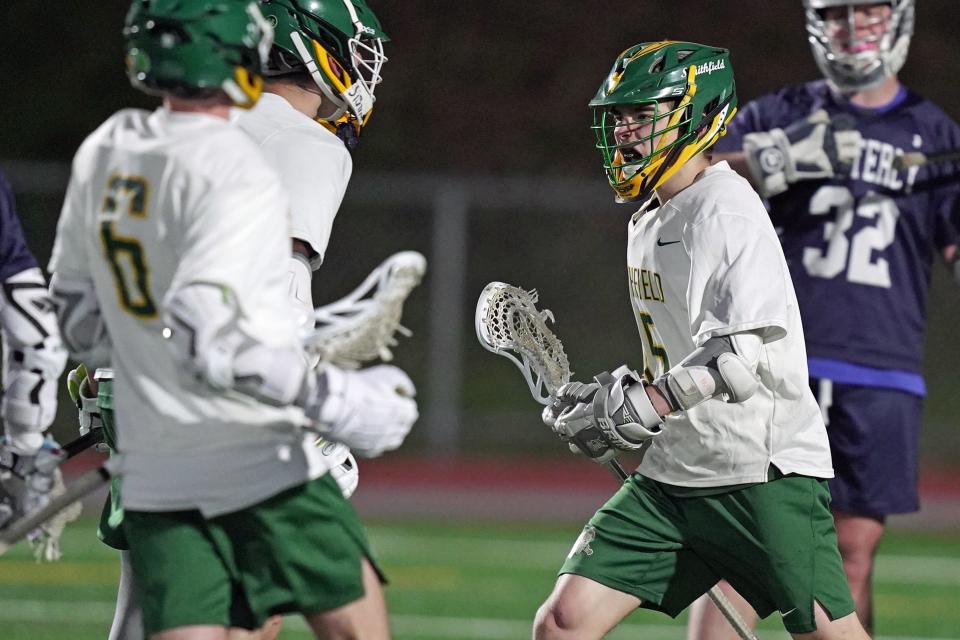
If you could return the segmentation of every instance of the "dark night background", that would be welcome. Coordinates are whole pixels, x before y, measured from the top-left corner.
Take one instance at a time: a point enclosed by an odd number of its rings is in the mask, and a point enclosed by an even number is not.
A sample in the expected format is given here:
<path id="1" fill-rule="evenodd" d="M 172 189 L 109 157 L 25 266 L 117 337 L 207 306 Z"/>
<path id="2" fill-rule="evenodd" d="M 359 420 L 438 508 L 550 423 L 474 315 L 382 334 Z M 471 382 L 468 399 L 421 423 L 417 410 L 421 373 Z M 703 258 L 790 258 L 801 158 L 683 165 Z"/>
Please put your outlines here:
<path id="1" fill-rule="evenodd" d="M 458 2 L 369 0 L 392 40 L 374 115 L 354 160 L 354 190 L 384 175 L 427 175 L 437 182 L 468 176 L 544 178 L 544 189 L 567 182 L 596 187 L 596 210 L 553 215 L 546 191 L 540 208 L 488 211 L 482 201 L 473 204 L 465 253 L 467 292 L 463 313 L 469 323 L 474 297 L 488 280 L 503 279 L 539 287 L 545 305 L 554 309 L 576 370 L 584 374 L 637 358 L 639 347 L 626 293 L 623 260 L 627 208 L 614 208 L 594 149 L 587 105 L 619 51 L 637 42 L 667 38 L 702 42 L 731 48 L 741 103 L 781 85 L 819 77 L 806 41 L 801 0 L 653 2 L 467 1 Z M 124 74 L 121 29 L 128 2 L 123 0 L 44 2 L 29 0 L 1 0 L 0 15 L 3 54 L 0 58 L 0 167 L 25 161 L 65 163 L 85 136 L 114 111 L 125 106 L 151 107 L 157 102 L 130 89 Z M 414 247 L 430 255 L 431 231 L 436 222 L 420 202 L 382 208 L 359 202 L 351 192 L 337 221 L 326 266 L 320 273 L 320 295 L 343 294 L 387 253 Z M 956 420 L 960 407 L 956 384 L 960 292 L 937 267 L 927 358 L 929 393 L 924 459 L 949 465 L 960 451 Z M 466 360 L 463 444 L 493 451 L 511 438 L 492 427 L 522 415 L 533 426 L 538 417 L 515 373 L 476 346 L 469 326 L 462 336 Z M 955 80 L 960 54 L 956 0 L 918 0 L 917 26 L 902 80 L 960 119 L 960 88 Z M 22 215 L 33 250 L 46 261 L 62 192 L 32 184 L 34 173 L 21 171 L 15 175 Z M 422 386 L 428 377 L 425 349 L 416 344 L 428 333 L 426 286 L 411 299 L 406 317 L 418 336 L 400 348 L 399 361 Z M 562 449 L 553 442 L 543 447 L 557 453 Z M 61 408 L 61 430 L 70 421 Z M 411 447 L 425 444 L 415 434 Z"/>

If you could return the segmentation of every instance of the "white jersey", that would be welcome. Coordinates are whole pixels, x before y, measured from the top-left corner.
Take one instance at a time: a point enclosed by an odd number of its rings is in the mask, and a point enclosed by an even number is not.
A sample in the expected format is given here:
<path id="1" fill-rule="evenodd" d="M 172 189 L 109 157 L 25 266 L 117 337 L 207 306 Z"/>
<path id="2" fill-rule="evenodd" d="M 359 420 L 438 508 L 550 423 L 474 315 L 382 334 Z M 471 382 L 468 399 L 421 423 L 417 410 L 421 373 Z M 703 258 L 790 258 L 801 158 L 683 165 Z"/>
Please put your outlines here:
<path id="1" fill-rule="evenodd" d="M 291 203 L 291 237 L 303 240 L 317 253 L 311 260 L 311 267 L 315 270 L 320 266 L 328 244 L 333 223 L 345 193 L 352 171 L 352 158 L 339 138 L 312 119 L 295 109 L 283 97 L 265 92 L 252 110 L 234 110 L 233 119 L 259 146 L 268 163 L 279 173 Z"/>
<path id="2" fill-rule="evenodd" d="M 184 371 L 162 336 L 161 307 L 169 291 L 191 282 L 209 282 L 232 290 L 240 304 L 242 329 L 265 344 L 279 346 L 295 343 L 298 336 L 286 296 L 287 266 L 290 254 L 288 203 L 276 173 L 265 162 L 255 144 L 235 126 L 211 115 L 158 111 L 124 110 L 114 115 L 83 143 L 75 160 L 49 269 L 71 280 L 92 280 L 113 347 L 118 448 L 123 457 L 123 503 L 127 509 L 154 511 L 198 509 L 211 516 L 241 509 L 326 472 L 318 450 L 295 426 L 304 419 L 299 409 L 270 407 L 238 393 L 217 393 Z"/>
<path id="3" fill-rule="evenodd" d="M 657 209 L 635 213 L 629 226 L 627 259 L 630 296 L 642 340 L 647 377 L 658 377 L 712 337 L 750 330 L 757 331 L 764 339 L 758 369 L 761 384 L 751 399 L 739 404 L 713 399 L 665 418 L 664 431 L 653 441 L 638 470 L 641 474 L 668 484 L 689 487 L 712 487 L 765 481 L 770 463 L 784 472 L 827 478 L 833 476 L 827 433 L 817 404 L 809 388 L 803 333 L 795 293 L 778 238 L 761 201 L 750 185 L 724 162 L 708 168 L 698 180 Z"/>

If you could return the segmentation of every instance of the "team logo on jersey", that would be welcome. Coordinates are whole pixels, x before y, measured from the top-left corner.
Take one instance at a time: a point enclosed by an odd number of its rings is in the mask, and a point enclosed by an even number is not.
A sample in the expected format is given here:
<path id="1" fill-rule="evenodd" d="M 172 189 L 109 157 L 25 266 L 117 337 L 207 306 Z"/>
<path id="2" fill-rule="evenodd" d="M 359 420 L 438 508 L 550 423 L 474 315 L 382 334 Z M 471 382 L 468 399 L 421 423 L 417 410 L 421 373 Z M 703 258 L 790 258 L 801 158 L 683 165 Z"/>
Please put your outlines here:
<path id="1" fill-rule="evenodd" d="M 586 525 L 573 546 L 567 558 L 571 558 L 580 553 L 582 553 L 587 556 L 591 556 L 593 553 L 590 543 L 594 541 L 596 536 L 595 528 L 591 525 Z"/>
<path id="2" fill-rule="evenodd" d="M 760 153 L 759 160 L 761 167 L 765 174 L 774 174 L 784 170 L 785 163 L 784 154 L 778 149 L 770 147 L 765 149 Z"/>
<path id="3" fill-rule="evenodd" d="M 322 439 L 318 441 L 318 444 L 321 444 L 321 455 L 328 456 L 333 454 L 338 446 L 338 444 L 334 442 L 328 441 Z"/>
<path id="4" fill-rule="evenodd" d="M 716 71 L 725 69 L 725 61 L 721 58 L 720 60 L 703 63 L 698 66 L 696 70 L 696 75 L 709 75 Z"/>

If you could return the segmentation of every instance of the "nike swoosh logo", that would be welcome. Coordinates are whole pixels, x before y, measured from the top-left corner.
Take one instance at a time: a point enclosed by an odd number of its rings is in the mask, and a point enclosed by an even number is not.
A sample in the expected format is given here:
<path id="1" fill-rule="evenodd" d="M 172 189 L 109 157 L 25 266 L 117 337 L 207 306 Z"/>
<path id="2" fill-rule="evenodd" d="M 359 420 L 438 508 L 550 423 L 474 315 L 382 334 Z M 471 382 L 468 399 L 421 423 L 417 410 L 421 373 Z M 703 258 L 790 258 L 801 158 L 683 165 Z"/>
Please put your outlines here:
<path id="1" fill-rule="evenodd" d="M 791 614 L 797 610 L 796 606 L 795 608 L 788 610 L 790 611 L 784 612 L 780 612 L 782 617 L 785 617 Z"/>
<path id="2" fill-rule="evenodd" d="M 662 247 L 681 242 L 682 241 L 674 241 L 664 242 L 662 239 L 658 238 L 657 242 L 657 246 L 658 246 Z"/>

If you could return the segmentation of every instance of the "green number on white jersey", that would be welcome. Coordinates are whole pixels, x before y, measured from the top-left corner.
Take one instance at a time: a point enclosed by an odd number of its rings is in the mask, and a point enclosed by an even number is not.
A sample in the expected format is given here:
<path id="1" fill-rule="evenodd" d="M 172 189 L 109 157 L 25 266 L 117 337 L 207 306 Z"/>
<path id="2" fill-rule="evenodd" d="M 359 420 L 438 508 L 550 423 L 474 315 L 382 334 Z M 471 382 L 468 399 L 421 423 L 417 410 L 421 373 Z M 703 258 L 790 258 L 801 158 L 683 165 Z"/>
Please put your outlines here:
<path id="1" fill-rule="evenodd" d="M 131 176 L 115 176 L 109 179 L 101 211 L 105 214 L 114 214 L 113 219 L 100 222 L 100 236 L 106 257 L 111 266 L 114 275 L 120 307 L 140 318 L 151 319 L 157 317 L 157 307 L 150 293 L 149 272 L 142 245 L 137 238 L 118 235 L 115 224 L 120 201 L 127 201 L 126 213 L 132 217 L 144 218 L 147 214 L 146 203 L 149 189 L 147 181 L 143 177 Z"/>

